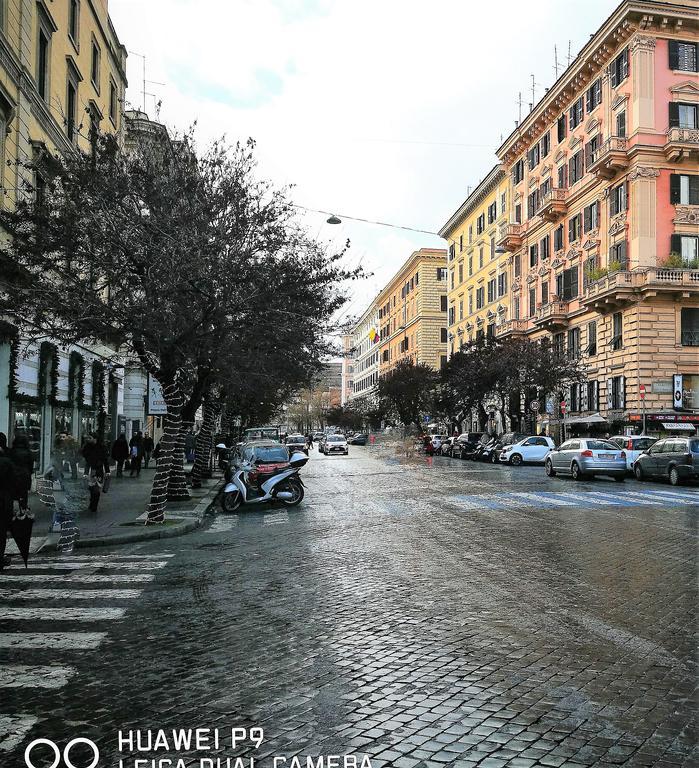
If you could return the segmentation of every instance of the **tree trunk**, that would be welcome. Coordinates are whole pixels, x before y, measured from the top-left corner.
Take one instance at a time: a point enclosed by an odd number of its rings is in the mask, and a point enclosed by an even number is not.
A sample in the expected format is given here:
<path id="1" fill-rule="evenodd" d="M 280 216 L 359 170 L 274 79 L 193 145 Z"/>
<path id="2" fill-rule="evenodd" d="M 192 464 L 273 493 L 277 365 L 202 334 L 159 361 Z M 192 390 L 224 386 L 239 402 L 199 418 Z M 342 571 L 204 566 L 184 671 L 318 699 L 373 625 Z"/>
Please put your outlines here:
<path id="1" fill-rule="evenodd" d="M 173 501 L 186 500 L 191 497 L 186 484 L 186 478 L 184 468 L 184 450 L 185 436 L 194 425 L 194 421 L 189 419 L 185 420 L 180 415 L 180 424 L 172 456 L 172 461 L 167 489 L 167 501 Z"/>
<path id="2" fill-rule="evenodd" d="M 211 400 L 207 399 L 204 404 L 203 411 L 203 421 L 202 426 L 197 436 L 195 451 L 195 462 L 191 473 L 192 481 L 192 487 L 201 487 L 201 479 L 211 477 L 210 464 L 211 453 L 213 446 L 213 435 L 218 409 L 217 405 Z"/>
<path id="3" fill-rule="evenodd" d="M 168 486 L 173 460 L 173 452 L 177 441 L 181 423 L 181 412 L 183 404 L 183 396 L 178 384 L 169 383 L 162 386 L 167 412 L 164 418 L 165 425 L 164 432 L 160 445 L 160 451 L 150 499 L 147 509 L 147 524 L 164 523 Z"/>

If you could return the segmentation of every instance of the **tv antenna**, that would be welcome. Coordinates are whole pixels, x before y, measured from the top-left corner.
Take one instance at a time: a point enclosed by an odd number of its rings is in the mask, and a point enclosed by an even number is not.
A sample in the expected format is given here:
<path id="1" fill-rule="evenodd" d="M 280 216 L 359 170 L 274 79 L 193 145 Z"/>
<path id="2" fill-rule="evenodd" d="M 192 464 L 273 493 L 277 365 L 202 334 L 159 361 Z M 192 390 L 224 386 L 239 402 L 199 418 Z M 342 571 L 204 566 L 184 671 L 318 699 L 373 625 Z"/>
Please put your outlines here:
<path id="1" fill-rule="evenodd" d="M 146 56 L 142 54 L 130 50 L 128 54 L 136 56 L 142 59 L 142 109 L 145 114 L 146 112 L 146 96 L 151 96 L 155 99 L 156 98 L 155 94 L 147 92 L 146 88 L 146 84 L 166 86 L 166 83 L 149 80 L 146 79 Z M 159 115 L 159 106 L 160 102 L 156 103 L 156 109 Z"/>

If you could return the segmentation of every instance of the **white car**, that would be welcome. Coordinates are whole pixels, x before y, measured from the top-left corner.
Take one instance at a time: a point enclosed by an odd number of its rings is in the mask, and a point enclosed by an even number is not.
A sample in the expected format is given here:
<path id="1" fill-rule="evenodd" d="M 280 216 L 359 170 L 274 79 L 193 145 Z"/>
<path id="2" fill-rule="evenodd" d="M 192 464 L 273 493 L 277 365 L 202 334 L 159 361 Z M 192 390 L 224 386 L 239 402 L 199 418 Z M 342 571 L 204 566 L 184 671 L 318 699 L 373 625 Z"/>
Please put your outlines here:
<path id="1" fill-rule="evenodd" d="M 340 453 L 346 455 L 349 453 L 347 440 L 344 435 L 332 434 L 328 435 L 323 445 L 323 453 L 327 455 Z"/>
<path id="2" fill-rule="evenodd" d="M 614 436 L 608 440 L 613 443 L 625 452 L 628 471 L 633 472 L 634 463 L 639 456 L 656 442 L 657 438 L 648 437 L 646 436 L 637 435 L 633 436 Z"/>
<path id="3" fill-rule="evenodd" d="M 431 442 L 435 453 L 440 453 L 442 444 L 447 440 L 448 440 L 448 436 L 443 434 L 432 434 L 431 437 Z"/>
<path id="4" fill-rule="evenodd" d="M 545 436 L 531 436 L 521 440 L 515 444 L 509 445 L 502 449 L 499 461 L 517 466 L 525 462 L 535 463 L 539 463 L 543 464 L 547 455 L 551 449 L 555 448 L 555 443 L 551 437 Z"/>

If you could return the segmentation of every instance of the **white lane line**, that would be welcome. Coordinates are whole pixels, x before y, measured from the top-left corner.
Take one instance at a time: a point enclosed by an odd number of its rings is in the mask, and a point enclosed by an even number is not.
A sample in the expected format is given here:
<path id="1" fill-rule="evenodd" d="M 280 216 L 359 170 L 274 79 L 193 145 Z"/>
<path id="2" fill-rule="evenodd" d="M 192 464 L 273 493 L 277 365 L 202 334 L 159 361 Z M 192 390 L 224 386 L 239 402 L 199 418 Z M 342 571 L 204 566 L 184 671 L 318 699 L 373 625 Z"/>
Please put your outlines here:
<path id="1" fill-rule="evenodd" d="M 76 668 L 56 665 L 5 665 L 0 668 L 0 688 L 36 688 L 57 689 L 63 687 L 76 672 Z"/>
<path id="2" fill-rule="evenodd" d="M 155 555 L 149 555 L 133 554 L 129 555 L 112 553 L 107 555 L 80 555 L 72 553 L 70 555 L 41 557 L 41 561 L 52 562 L 59 562 L 63 560 L 70 560 L 71 562 L 80 561 L 94 561 L 98 563 L 105 560 L 130 561 L 128 560 L 152 560 Z M 157 553 L 156 558 L 171 558 L 175 555 L 164 553 Z"/>
<path id="3" fill-rule="evenodd" d="M 165 561 L 143 562 L 132 563 L 107 561 L 97 562 L 90 561 L 84 562 L 69 560 L 71 561 L 48 562 L 44 563 L 38 562 L 30 564 L 30 570 L 75 570 L 83 568 L 106 568 L 120 570 L 129 570 L 161 568 L 169 564 Z M 17 565 L 13 565 L 7 570 L 25 570 L 23 566 Z"/>
<path id="4" fill-rule="evenodd" d="M 15 749 L 24 739 L 27 733 L 35 726 L 38 721 L 36 716 L 24 714 L 16 714 L 12 715 L 0 715 L 0 750 L 5 751 L 10 751 Z"/>
<path id="5" fill-rule="evenodd" d="M 102 599 L 114 599 L 118 600 L 135 599 L 143 592 L 139 589 L 71 589 L 49 588 L 36 588 L 16 591 L 5 589 L 0 589 L 0 600 L 39 600 L 43 599 L 56 600 L 79 600 Z"/>
<path id="6" fill-rule="evenodd" d="M 63 583 L 108 583 L 112 582 L 125 583 L 149 582 L 155 579 L 155 574 L 87 574 L 79 573 L 67 574 L 61 577 Z M 0 582 L 4 586 L 12 586 L 16 583 L 33 582 L 45 584 L 52 583 L 56 576 L 47 574 L 24 574 L 20 571 L 9 572 L 5 571 Z"/>
<path id="7" fill-rule="evenodd" d="M 83 608 L 67 607 L 63 608 L 27 607 L 20 607 L 0 606 L 0 620 L 77 621 L 97 621 L 121 619 L 126 612 L 126 608 Z"/>
<path id="8" fill-rule="evenodd" d="M 522 497 L 528 500 L 534 501 L 543 506 L 550 504 L 561 506 L 577 506 L 578 504 L 560 499 L 558 499 L 540 494 L 523 492 L 514 492 L 508 495 L 515 497 Z M 556 494 L 560 496 L 564 494 Z"/>
<path id="9" fill-rule="evenodd" d="M 16 649 L 20 650 L 29 649 L 72 650 L 92 650 L 98 648 L 107 635 L 103 632 L 31 633 L 16 632 L 18 633 L 0 633 L 0 649 Z"/>

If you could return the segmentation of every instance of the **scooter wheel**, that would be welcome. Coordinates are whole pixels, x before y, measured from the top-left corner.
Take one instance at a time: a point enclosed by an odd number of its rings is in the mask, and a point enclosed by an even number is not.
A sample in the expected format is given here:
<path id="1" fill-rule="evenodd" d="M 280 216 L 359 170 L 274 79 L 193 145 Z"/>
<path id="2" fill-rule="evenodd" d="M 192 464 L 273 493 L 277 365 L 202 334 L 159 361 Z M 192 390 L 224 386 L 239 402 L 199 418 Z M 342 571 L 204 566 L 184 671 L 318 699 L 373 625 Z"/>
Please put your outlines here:
<path id="1" fill-rule="evenodd" d="M 294 495 L 292 499 L 284 499 L 278 498 L 277 500 L 288 507 L 293 507 L 298 505 L 304 498 L 304 488 L 301 482 L 290 480 L 278 488 L 278 490 L 291 491 Z"/>
<path id="2" fill-rule="evenodd" d="M 228 492 L 223 494 L 222 503 L 222 508 L 224 512 L 229 513 L 235 512 L 241 505 L 241 495 L 239 491 Z"/>

